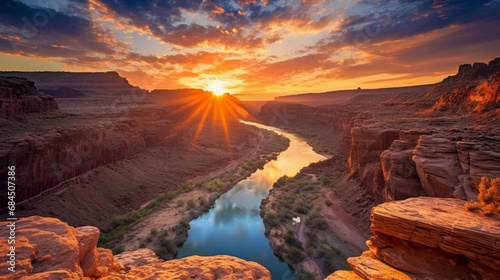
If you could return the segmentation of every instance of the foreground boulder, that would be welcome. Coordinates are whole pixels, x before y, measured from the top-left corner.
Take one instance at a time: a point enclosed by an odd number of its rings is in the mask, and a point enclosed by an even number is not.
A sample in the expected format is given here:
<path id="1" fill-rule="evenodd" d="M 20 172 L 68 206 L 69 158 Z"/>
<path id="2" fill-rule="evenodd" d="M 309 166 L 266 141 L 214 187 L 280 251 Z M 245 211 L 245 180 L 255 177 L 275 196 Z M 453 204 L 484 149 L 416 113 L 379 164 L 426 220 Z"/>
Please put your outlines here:
<path id="1" fill-rule="evenodd" d="M 417 197 L 404 200 L 385 203 L 373 208 L 371 218 L 372 237 L 367 242 L 369 249 L 359 257 L 349 258 L 348 262 L 353 268 L 354 272 L 336 272 L 328 279 L 358 279 L 354 277 L 365 279 L 497 279 L 500 274 L 500 220 L 497 216 L 487 217 L 477 213 L 466 211 L 462 200 L 424 197 Z"/>
<path id="2" fill-rule="evenodd" d="M 15 272 L 9 272 L 9 263 L 5 261 L 0 262 L 0 279 L 111 279 L 271 279 L 270 272 L 260 264 L 253 262 L 249 262 L 230 256 L 220 256 L 206 257 L 194 256 L 176 260 L 162 261 L 149 249 L 142 249 L 132 252 L 125 252 L 115 257 L 110 250 L 96 247 L 100 232 L 96 227 L 87 226 L 75 228 L 57 219 L 37 216 L 25 217 L 15 222 L 15 243 L 16 261 Z M 6 238 L 11 230 L 8 222 L 0 222 L 0 234 L 2 238 L 0 245 L 0 252 L 9 252 L 9 246 Z"/>

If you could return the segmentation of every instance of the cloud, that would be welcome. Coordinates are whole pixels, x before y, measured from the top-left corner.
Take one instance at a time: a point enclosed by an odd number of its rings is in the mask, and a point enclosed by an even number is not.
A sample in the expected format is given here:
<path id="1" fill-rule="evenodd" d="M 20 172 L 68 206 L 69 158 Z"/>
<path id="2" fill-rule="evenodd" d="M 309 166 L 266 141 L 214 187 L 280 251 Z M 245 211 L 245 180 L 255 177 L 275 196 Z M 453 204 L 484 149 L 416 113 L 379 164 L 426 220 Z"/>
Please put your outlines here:
<path id="1" fill-rule="evenodd" d="M 51 9 L 45 9 L 37 7 L 32 7 L 20 2 L 9 0 L 5 0 L 0 3 L 0 28 L 1 32 L 0 43 L 0 52 L 13 54 L 20 53 L 26 56 L 76 58 L 89 60 L 96 55 L 103 55 L 107 56 L 116 54 L 118 50 L 126 48 L 126 44 L 120 42 L 115 39 L 111 32 L 98 26 L 93 22 L 81 16 L 62 13 Z"/>
<path id="2" fill-rule="evenodd" d="M 388 85 L 394 86 L 420 82 L 434 82 L 454 72 L 458 64 L 477 61 L 486 61 L 498 55 L 500 44 L 497 29 L 500 24 L 500 1 L 419 0 L 415 1 L 383 0 L 372 1 L 364 0 L 349 2 L 326 0 L 295 1 L 287 0 L 190 0 L 184 1 L 136 0 L 87 0 L 62 2 L 59 6 L 48 5 L 59 1 L 37 2 L 7 0 L 0 2 L 0 53 L 60 62 L 68 68 L 101 71 L 116 70 L 138 85 L 152 89 L 156 86 L 166 88 L 200 86 L 215 78 L 233 82 L 231 88 L 241 92 L 294 92 L 336 89 L 344 81 L 381 86 Z"/>

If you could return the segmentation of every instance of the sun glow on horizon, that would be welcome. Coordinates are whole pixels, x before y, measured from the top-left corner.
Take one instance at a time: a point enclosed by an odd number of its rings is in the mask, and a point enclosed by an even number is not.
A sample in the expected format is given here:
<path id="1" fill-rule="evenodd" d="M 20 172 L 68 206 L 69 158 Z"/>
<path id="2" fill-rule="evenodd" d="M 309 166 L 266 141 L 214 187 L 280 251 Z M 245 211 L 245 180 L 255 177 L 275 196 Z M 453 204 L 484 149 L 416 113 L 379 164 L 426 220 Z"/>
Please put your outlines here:
<path id="1" fill-rule="evenodd" d="M 226 82 L 225 82 L 221 80 L 213 80 L 212 82 L 211 80 L 206 88 L 206 90 L 211 91 L 214 95 L 218 96 L 222 96 L 223 95 L 227 92 L 226 87 Z"/>

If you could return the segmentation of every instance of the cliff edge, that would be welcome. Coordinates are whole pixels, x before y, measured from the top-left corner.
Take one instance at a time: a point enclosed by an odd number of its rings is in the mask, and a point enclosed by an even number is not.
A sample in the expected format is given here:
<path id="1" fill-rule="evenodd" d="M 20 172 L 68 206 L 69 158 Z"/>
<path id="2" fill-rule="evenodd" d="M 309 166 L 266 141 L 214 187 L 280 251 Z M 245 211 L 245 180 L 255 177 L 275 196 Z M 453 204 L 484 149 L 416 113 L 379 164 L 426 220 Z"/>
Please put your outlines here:
<path id="1" fill-rule="evenodd" d="M 0 262 L 0 279 L 95 279 L 271 279 L 270 272 L 261 265 L 254 262 L 249 262 L 230 256 L 216 256 L 208 257 L 194 256 L 168 261 L 160 261 L 150 249 L 143 249 L 123 253 L 116 256 L 108 249 L 96 247 L 100 232 L 96 227 L 86 226 L 75 228 L 57 219 L 38 216 L 24 217 L 14 223 L 0 222 L 0 232 L 2 239 L 0 246 L 0 251 L 9 253 L 15 246 L 15 254 L 12 256 L 6 255 L 9 260 Z M 15 232 L 15 242 L 9 245 L 6 238 L 11 232 Z M 10 259 L 15 259 L 15 267 L 10 263 Z"/>
<path id="2" fill-rule="evenodd" d="M 353 268 L 354 272 L 338 271 L 328 277 L 327 280 L 340 279 L 497 279 L 500 274 L 500 224 L 498 216 L 486 217 L 474 212 L 465 211 L 464 201 L 451 198 L 418 197 L 380 204 L 372 209 L 371 218 L 372 237 L 367 242 L 369 249 L 360 256 L 347 259 L 349 263 Z"/>

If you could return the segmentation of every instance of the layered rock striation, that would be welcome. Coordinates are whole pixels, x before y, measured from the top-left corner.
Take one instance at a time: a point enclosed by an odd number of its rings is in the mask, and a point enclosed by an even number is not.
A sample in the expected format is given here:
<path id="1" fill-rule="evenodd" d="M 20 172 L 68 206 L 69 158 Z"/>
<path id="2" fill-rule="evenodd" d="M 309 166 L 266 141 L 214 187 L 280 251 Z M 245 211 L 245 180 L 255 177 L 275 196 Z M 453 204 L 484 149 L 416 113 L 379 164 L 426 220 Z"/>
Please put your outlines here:
<path id="1" fill-rule="evenodd" d="M 25 79 L 13 77 L 0 77 L 0 118 L 10 118 L 28 113 L 46 113 L 56 111 L 58 108 L 58 104 L 52 97 L 39 92 L 36 89 L 33 82 Z"/>
<path id="2" fill-rule="evenodd" d="M 477 213 L 466 211 L 462 200 L 450 198 L 445 199 L 441 198 L 420 197 L 385 203 L 372 208 L 371 221 L 372 237 L 367 242 L 369 249 L 360 256 L 348 259 L 349 264 L 353 267 L 354 272 L 335 272 L 329 279 L 382 279 L 497 279 L 500 274 L 500 225 L 498 217 L 487 217 Z"/>
<path id="3" fill-rule="evenodd" d="M 96 247 L 100 232 L 96 227 L 88 226 L 75 228 L 57 219 L 37 216 L 25 217 L 15 222 L 15 268 L 9 271 L 10 263 L 3 260 L 0 264 L 0 279 L 90 279 L 144 279 L 271 279 L 270 272 L 261 265 L 254 262 L 249 262 L 230 256 L 218 256 L 208 257 L 194 256 L 166 262 L 159 260 L 153 252 L 148 249 L 143 249 L 133 252 L 125 252 L 115 257 L 110 250 Z M 9 234 L 8 222 L 0 222 L 0 233 L 3 239 L 0 245 L 0 252 L 10 252 L 6 238 Z"/>
<path id="4" fill-rule="evenodd" d="M 138 90 L 138 88 L 130 85 L 126 79 L 122 77 L 116 72 L 67 72 L 28 72 L 13 71 L 9 72 L 0 72 L 0 76 L 10 76 L 24 78 L 33 81 L 36 87 L 42 91 L 47 89 L 51 92 L 62 93 L 70 93 L 72 96 L 63 95 L 57 97 L 75 97 L 76 92 L 87 95 L 107 96 L 115 94 L 127 93 L 134 90 Z"/>
<path id="5" fill-rule="evenodd" d="M 270 102 L 263 107 L 259 116 L 264 122 L 297 131 L 308 139 L 311 144 L 320 152 L 324 150 L 346 159 L 350 175 L 358 179 L 373 195 L 377 202 L 397 200 L 424 195 L 435 197 L 459 197 L 465 199 L 474 199 L 481 177 L 500 177 L 500 143 L 499 128 L 495 124 L 500 115 L 500 57 L 490 62 L 460 66 L 457 74 L 444 79 L 441 83 L 409 92 L 404 88 L 398 93 L 392 91 L 385 93 L 355 96 L 349 101 L 339 105 L 328 105 L 313 107 L 292 103 Z M 317 95 L 320 101 L 322 94 L 310 94 L 299 96 L 312 102 Z"/>

